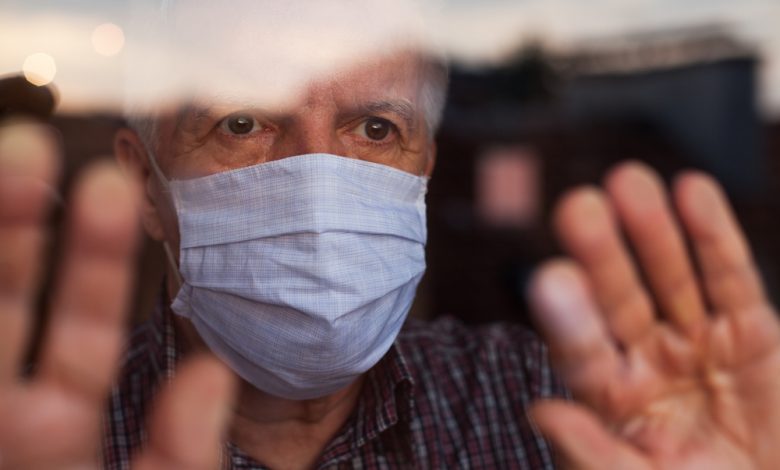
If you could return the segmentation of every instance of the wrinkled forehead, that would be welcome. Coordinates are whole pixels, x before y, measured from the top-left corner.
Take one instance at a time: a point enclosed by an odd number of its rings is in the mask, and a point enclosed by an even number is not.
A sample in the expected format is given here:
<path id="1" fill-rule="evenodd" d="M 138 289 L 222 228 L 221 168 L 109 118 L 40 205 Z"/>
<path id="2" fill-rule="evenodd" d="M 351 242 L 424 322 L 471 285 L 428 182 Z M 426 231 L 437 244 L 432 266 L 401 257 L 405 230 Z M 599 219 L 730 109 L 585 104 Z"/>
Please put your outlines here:
<path id="1" fill-rule="evenodd" d="M 336 80 L 361 85 L 360 77 L 388 78 L 387 67 L 397 66 L 402 57 L 407 65 L 415 64 L 414 56 L 421 56 L 431 49 L 425 29 L 425 12 L 417 0 L 232 0 L 228 3 L 209 0 L 175 0 L 137 8 L 127 55 L 127 100 L 134 109 L 173 107 L 182 102 L 221 101 L 253 103 L 263 107 L 287 107 L 300 100 L 315 86 Z"/>

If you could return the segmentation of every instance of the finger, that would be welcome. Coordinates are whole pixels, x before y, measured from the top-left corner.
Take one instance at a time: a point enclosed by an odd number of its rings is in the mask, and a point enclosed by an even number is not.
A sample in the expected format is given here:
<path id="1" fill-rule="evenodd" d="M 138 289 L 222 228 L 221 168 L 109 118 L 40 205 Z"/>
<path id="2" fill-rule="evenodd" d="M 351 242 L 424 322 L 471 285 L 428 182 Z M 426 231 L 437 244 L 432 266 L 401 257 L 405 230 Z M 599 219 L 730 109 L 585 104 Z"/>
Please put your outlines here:
<path id="1" fill-rule="evenodd" d="M 0 441 L 2 448 L 0 469 L 51 469 L 82 468 L 97 468 L 96 464 L 100 440 L 101 409 L 78 400 L 73 400 L 51 387 L 31 387 L 18 387 L 5 392 L 0 403 Z"/>
<path id="2" fill-rule="evenodd" d="M 612 435 L 593 413 L 581 406 L 558 400 L 547 400 L 535 402 L 530 411 L 533 420 L 541 432 L 552 441 L 556 451 L 560 453 L 570 468 L 585 470 L 651 470 L 651 465 L 639 452 L 630 445 Z"/>
<path id="3" fill-rule="evenodd" d="M 59 275 L 58 289 L 54 297 L 51 318 L 42 352 L 40 366 L 40 379 L 79 393 L 90 399 L 101 400 L 113 379 L 123 341 L 124 314 L 127 307 L 137 239 L 137 190 L 128 184 L 113 164 L 100 163 L 87 170 L 75 187 L 67 234 L 64 265 Z"/>
<path id="4" fill-rule="evenodd" d="M 51 189 L 55 182 L 58 172 L 56 143 L 42 126 L 29 124 L 0 127 L 0 248 L 0 331 L 0 384 L 15 379 L 25 350 L 31 315 L 32 303 L 42 270 L 42 251 L 46 233 L 45 221 L 51 201 Z"/>
<path id="5" fill-rule="evenodd" d="M 626 345 L 639 340 L 649 331 L 653 321 L 652 303 L 638 276 L 630 256 L 626 249 L 610 206 L 602 192 L 592 188 L 583 188 L 572 192 L 562 200 L 555 213 L 555 226 L 559 236 L 566 249 L 583 267 L 587 273 L 596 299 L 603 309 L 608 329 L 621 344 Z"/>
<path id="6" fill-rule="evenodd" d="M 574 263 L 564 260 L 550 261 L 541 267 L 532 280 L 529 293 L 535 319 L 550 348 L 553 361 L 564 381 L 578 398 L 600 409 L 607 410 L 614 401 L 621 359 L 601 319 L 587 285 L 584 274 Z"/>
<path id="7" fill-rule="evenodd" d="M 149 422 L 149 446 L 134 465 L 135 470 L 169 469 L 208 470 L 219 468 L 222 446 L 231 413 L 235 390 L 235 377 L 225 366 L 212 356 L 201 356 L 180 367 L 175 378 L 159 396 Z"/>
<path id="8" fill-rule="evenodd" d="M 760 279 L 751 256 L 748 245 L 728 204 L 725 196 L 713 179 L 701 173 L 688 173 L 677 179 L 675 186 L 675 196 L 682 220 L 691 237 L 693 246 L 699 262 L 707 295 L 716 311 L 735 312 L 744 311 L 755 305 L 764 304 L 766 300 Z"/>
<path id="9" fill-rule="evenodd" d="M 606 186 L 619 216 L 634 246 L 649 283 L 666 318 L 684 333 L 695 335 L 706 318 L 706 311 L 696 277 L 682 235 L 669 207 L 662 183 L 654 172 L 640 163 L 633 162 L 620 166 L 609 175 Z"/>

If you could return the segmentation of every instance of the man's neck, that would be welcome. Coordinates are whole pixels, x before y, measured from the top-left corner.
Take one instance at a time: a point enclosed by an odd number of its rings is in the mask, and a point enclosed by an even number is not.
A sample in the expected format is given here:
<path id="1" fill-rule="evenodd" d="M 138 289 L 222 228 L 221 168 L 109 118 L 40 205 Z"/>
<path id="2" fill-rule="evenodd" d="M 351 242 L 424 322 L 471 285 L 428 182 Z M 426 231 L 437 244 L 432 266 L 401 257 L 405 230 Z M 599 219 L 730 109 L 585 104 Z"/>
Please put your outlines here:
<path id="1" fill-rule="evenodd" d="M 229 439 L 253 459 L 276 470 L 311 468 L 329 443 L 347 420 L 357 405 L 363 382 L 362 377 L 345 388 L 327 396 L 310 400 L 289 400 L 273 396 L 263 392 L 242 380 L 232 423 L 229 430 Z M 207 347 L 190 322 L 175 315 L 174 320 L 178 341 L 184 355 L 194 351 L 207 351 Z"/>
<path id="2" fill-rule="evenodd" d="M 230 439 L 242 450 L 258 461 L 275 469 L 300 469 L 311 468 L 327 446 L 348 419 L 357 404 L 363 380 L 359 379 L 348 387 L 328 396 L 312 400 L 294 401 L 271 396 L 243 381 L 230 432 Z"/>

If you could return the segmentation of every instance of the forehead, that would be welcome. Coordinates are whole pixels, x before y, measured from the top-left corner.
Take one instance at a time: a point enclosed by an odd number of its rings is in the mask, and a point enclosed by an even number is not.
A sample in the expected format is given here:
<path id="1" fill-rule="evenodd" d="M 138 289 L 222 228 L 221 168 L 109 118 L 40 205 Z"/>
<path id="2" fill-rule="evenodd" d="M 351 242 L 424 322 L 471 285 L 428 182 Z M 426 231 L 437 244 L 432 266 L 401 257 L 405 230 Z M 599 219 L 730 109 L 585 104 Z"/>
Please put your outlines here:
<path id="1" fill-rule="evenodd" d="M 384 100 L 406 100 L 416 107 L 421 83 L 423 79 L 421 62 L 417 55 L 408 52 L 389 55 L 378 55 L 351 66 L 325 73 L 306 81 L 299 94 L 292 94 L 290 102 L 293 106 L 307 105 L 320 100 L 330 100 L 338 104 L 351 104 Z"/>
<path id="2" fill-rule="evenodd" d="M 327 83 L 335 92 L 338 84 L 352 87 L 352 96 L 377 90 L 376 83 L 396 91 L 417 81 L 416 62 L 405 51 L 421 51 L 425 49 L 423 17 L 414 0 L 316 0 L 234 0 L 227 2 L 200 0 L 168 0 L 170 5 L 157 26 L 157 34 L 143 34 L 130 68 L 137 78 L 131 86 L 131 99 L 139 103 L 149 99 L 155 107 L 170 101 L 187 102 L 199 99 L 247 100 L 268 105 L 294 102 L 310 90 L 321 89 Z"/>
<path id="3" fill-rule="evenodd" d="M 321 76 L 320 83 L 333 85 L 337 88 L 352 90 L 357 93 L 372 92 L 382 92 L 403 93 L 417 88 L 422 80 L 423 64 L 421 57 L 413 51 L 378 51 L 375 55 L 361 58 L 354 63 Z"/>
<path id="4" fill-rule="evenodd" d="M 231 88 L 231 83 L 215 83 L 201 89 L 195 98 L 188 101 L 188 105 L 179 109 L 178 115 L 190 117 L 202 112 L 212 117 L 228 114 L 239 109 L 259 109 L 279 116 L 326 109 L 335 111 L 363 109 L 369 111 L 383 107 L 412 119 L 413 115 L 421 112 L 419 100 L 423 71 L 422 60 L 413 52 L 403 52 L 391 55 L 373 58 L 347 68 L 320 74 L 305 81 L 295 88 L 289 87 L 284 94 L 266 95 L 245 92 L 243 87 Z"/>

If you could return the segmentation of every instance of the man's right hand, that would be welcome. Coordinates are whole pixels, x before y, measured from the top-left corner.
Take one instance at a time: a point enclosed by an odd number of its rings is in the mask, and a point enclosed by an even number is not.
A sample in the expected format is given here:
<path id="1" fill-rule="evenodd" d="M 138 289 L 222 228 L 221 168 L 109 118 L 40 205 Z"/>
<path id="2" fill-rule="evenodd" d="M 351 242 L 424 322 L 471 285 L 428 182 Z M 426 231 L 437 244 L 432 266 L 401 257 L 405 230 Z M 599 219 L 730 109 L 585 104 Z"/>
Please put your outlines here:
<path id="1" fill-rule="evenodd" d="M 109 390 L 117 372 L 125 339 L 124 328 L 138 240 L 138 190 L 127 182 L 114 166 L 104 163 L 92 166 L 77 181 L 69 207 L 64 254 L 57 276 L 56 290 L 51 296 L 51 315 L 43 340 L 37 370 L 33 377 L 22 379 L 20 373 L 31 329 L 33 305 L 40 279 L 47 218 L 57 175 L 57 149 L 43 127 L 34 124 L 18 124 L 0 128 L 0 469 L 97 468 L 101 436 L 101 420 Z M 210 469 L 218 466 L 222 435 L 229 417 L 234 384 L 231 373 L 213 357 L 199 357 L 181 367 L 174 381 L 158 395 L 149 424 L 149 445 L 136 460 L 134 468 L 147 469 L 165 468 Z"/>

